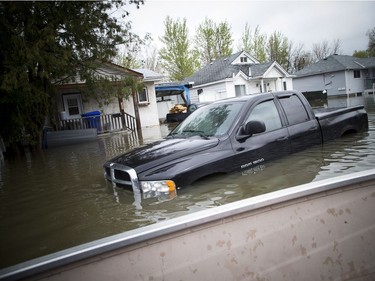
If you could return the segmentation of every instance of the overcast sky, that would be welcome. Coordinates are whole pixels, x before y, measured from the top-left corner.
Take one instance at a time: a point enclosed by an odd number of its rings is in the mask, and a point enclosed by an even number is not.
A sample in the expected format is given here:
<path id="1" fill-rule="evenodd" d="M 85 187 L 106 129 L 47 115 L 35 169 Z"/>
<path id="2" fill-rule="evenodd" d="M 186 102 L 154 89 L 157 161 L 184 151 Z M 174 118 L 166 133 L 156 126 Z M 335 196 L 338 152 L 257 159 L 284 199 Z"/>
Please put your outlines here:
<path id="1" fill-rule="evenodd" d="M 247 22 L 253 30 L 258 24 L 262 32 L 268 35 L 278 30 L 296 45 L 303 43 L 306 51 L 311 50 L 312 44 L 326 40 L 330 43 L 335 39 L 340 39 L 342 54 L 352 55 L 355 50 L 367 50 L 368 37 L 365 32 L 375 27 L 375 1 L 265 1 L 243 0 L 221 0 L 217 1 L 211 0 L 145 0 L 145 4 L 138 9 L 131 8 L 128 20 L 132 21 L 133 31 L 143 37 L 148 31 L 154 40 L 154 45 L 161 47 L 159 38 L 164 35 L 164 22 L 167 16 L 171 16 L 174 20 L 186 18 L 190 37 L 194 37 L 197 27 L 203 22 L 206 17 L 217 23 L 227 21 L 231 27 L 233 40 L 233 52 L 238 51 L 237 47 Z"/>

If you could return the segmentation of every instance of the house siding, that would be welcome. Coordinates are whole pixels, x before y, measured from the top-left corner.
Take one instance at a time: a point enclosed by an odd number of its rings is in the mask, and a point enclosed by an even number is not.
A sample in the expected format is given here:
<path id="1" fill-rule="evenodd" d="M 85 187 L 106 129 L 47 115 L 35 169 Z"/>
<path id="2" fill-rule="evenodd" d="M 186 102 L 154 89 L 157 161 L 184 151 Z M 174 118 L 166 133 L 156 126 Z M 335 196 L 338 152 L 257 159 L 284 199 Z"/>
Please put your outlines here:
<path id="1" fill-rule="evenodd" d="M 247 90 L 249 94 L 259 93 L 260 91 L 259 83 L 251 82 L 253 83 L 248 83 L 247 86 Z"/>
<path id="2" fill-rule="evenodd" d="M 139 113 L 141 121 L 141 127 L 148 127 L 152 126 L 159 125 L 159 118 L 157 105 L 156 101 L 156 97 L 155 88 L 153 83 L 145 83 L 148 90 L 149 104 L 139 105 Z M 131 95 L 128 99 L 124 99 L 124 111 L 130 115 L 135 116 L 135 113 L 133 103 L 133 98 Z M 117 102 L 117 108 L 115 102 L 105 107 L 102 111 L 109 111 L 105 113 L 114 113 L 119 112 L 119 107 Z M 112 108 L 115 111 L 109 112 Z"/>
<path id="3" fill-rule="evenodd" d="M 322 75 L 323 82 L 322 87 L 322 91 L 325 90 L 327 91 L 327 96 L 336 96 L 346 94 L 346 77 L 345 72 L 333 72 L 331 73 L 326 73 Z"/>
<path id="4" fill-rule="evenodd" d="M 152 126 L 159 125 L 159 119 L 157 103 L 156 98 L 156 94 L 155 89 L 153 81 L 152 83 L 148 83 L 146 84 L 148 91 L 149 100 L 149 104 L 145 106 L 139 106 L 139 110 L 141 121 L 141 126 L 144 127 L 148 127 Z"/>
<path id="5" fill-rule="evenodd" d="M 99 107 L 96 101 L 92 100 L 88 100 L 90 101 L 84 101 L 83 104 L 84 113 L 95 111 L 100 111 L 104 114 L 114 113 L 112 112 L 114 111 L 108 112 L 106 112 L 100 108 Z M 118 104 L 117 103 L 117 107 L 118 109 Z M 120 110 L 117 110 L 117 111 L 118 112 Z"/>
<path id="6" fill-rule="evenodd" d="M 365 90 L 364 83 L 365 74 L 364 71 L 360 71 L 360 77 L 358 78 L 354 78 L 354 71 L 352 70 L 348 71 L 346 71 L 347 90 L 347 93 L 351 94 L 352 93 L 357 93 L 362 92 Z"/>
<path id="7" fill-rule="evenodd" d="M 327 96 L 334 96 L 350 94 L 362 92 L 364 91 L 363 79 L 361 74 L 361 78 L 354 78 L 354 74 L 352 70 L 348 71 L 336 72 L 297 78 L 293 80 L 294 89 L 302 92 L 306 92 L 327 91 Z"/>
<path id="8" fill-rule="evenodd" d="M 199 102 L 209 102 L 225 98 L 230 97 L 229 94 L 234 94 L 232 93 L 228 93 L 227 91 L 228 87 L 226 87 L 227 82 L 223 82 L 215 84 L 212 85 L 199 87 L 191 89 L 190 93 L 193 93 L 198 96 Z M 202 93 L 198 95 L 198 90 L 201 90 L 199 89 L 203 89 Z M 234 93 L 234 88 L 233 91 Z"/>
<path id="9" fill-rule="evenodd" d="M 190 92 L 190 102 L 193 103 L 197 103 L 199 102 L 199 98 L 198 94 L 197 89 L 190 89 L 189 94 Z"/>
<path id="10" fill-rule="evenodd" d="M 347 79 L 346 78 L 346 73 L 344 72 L 335 72 L 335 73 L 331 75 L 334 75 L 334 77 L 332 77 L 332 86 L 331 88 L 327 93 L 328 96 L 336 96 L 340 95 L 347 94 L 347 90 L 348 90 L 346 86 Z"/>
<path id="11" fill-rule="evenodd" d="M 272 68 L 267 75 L 268 78 L 276 78 L 284 76 L 285 75 L 281 73 L 281 72 L 274 68 Z"/>
<path id="12" fill-rule="evenodd" d="M 324 89 L 323 75 L 314 75 L 316 76 L 311 76 L 300 78 L 295 78 L 293 82 L 294 89 L 303 92 L 321 91 L 325 90 Z"/>

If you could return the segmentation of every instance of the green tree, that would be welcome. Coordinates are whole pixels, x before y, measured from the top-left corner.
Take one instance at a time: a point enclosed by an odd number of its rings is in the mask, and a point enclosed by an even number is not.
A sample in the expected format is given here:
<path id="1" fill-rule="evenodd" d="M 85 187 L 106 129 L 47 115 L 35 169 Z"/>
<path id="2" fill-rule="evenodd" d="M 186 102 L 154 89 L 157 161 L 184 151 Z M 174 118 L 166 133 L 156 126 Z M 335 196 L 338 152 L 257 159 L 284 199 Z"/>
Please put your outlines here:
<path id="1" fill-rule="evenodd" d="M 143 54 L 142 61 L 144 68 L 146 68 L 154 71 L 161 74 L 163 71 L 160 62 L 159 55 L 159 51 L 156 46 L 150 45 L 146 45 L 142 53 Z"/>
<path id="2" fill-rule="evenodd" d="M 356 49 L 353 53 L 354 58 L 355 57 L 362 58 L 366 58 L 370 57 L 368 51 L 366 50 L 362 50 L 358 51 Z"/>
<path id="3" fill-rule="evenodd" d="M 289 67 L 289 59 L 288 61 L 290 46 L 289 41 L 286 36 L 281 33 L 282 32 L 274 31 L 276 32 L 272 33 L 268 40 L 267 48 L 268 56 L 268 60 L 271 61 L 275 61 L 279 63 L 284 69 L 288 69 Z"/>
<path id="4" fill-rule="evenodd" d="M 368 37 L 368 46 L 366 50 L 364 50 L 354 51 L 353 56 L 361 58 L 375 57 L 375 27 L 366 32 L 366 34 Z"/>
<path id="5" fill-rule="evenodd" d="M 232 54 L 232 42 L 233 42 L 230 25 L 225 21 L 218 24 L 214 23 L 213 20 L 206 18 L 204 22 L 200 24 L 197 30 L 194 40 L 197 52 L 200 54 L 200 60 L 203 65 L 207 64 L 218 58 L 224 57 L 228 56 Z"/>
<path id="6" fill-rule="evenodd" d="M 240 50 L 244 50 L 246 51 L 255 58 L 261 63 L 266 62 L 267 58 L 266 48 L 267 40 L 267 35 L 262 33 L 261 32 L 259 25 L 258 24 L 254 31 L 253 32 L 248 23 L 245 24 L 245 29 L 241 39 L 241 43 L 239 48 Z"/>
<path id="7" fill-rule="evenodd" d="M 233 41 L 231 32 L 231 28 L 227 21 L 226 21 L 219 23 L 216 28 L 215 36 L 216 40 L 215 39 L 216 44 L 215 53 L 216 58 L 218 58 L 225 57 L 231 55 L 233 51 L 232 46 Z"/>
<path id="8" fill-rule="evenodd" d="M 120 23 L 116 18 L 109 15 L 115 9 L 129 3 L 139 4 L 144 1 L 124 0 L 111 2 L 95 1 L 48 1 L 0 2 L 0 124 L 0 134 L 8 145 L 23 141 L 27 137 L 29 142 L 36 144 L 40 143 L 41 133 L 46 116 L 53 115 L 51 109 L 53 90 L 53 83 L 62 79 L 73 79 L 78 76 L 87 81 L 95 82 L 94 71 L 100 61 L 112 59 L 116 54 L 118 44 L 138 39 L 131 32 L 129 23 Z"/>
<path id="9" fill-rule="evenodd" d="M 375 27 L 374 27 L 365 34 L 368 36 L 368 46 L 367 51 L 369 55 L 369 57 L 375 57 Z"/>
<path id="10" fill-rule="evenodd" d="M 144 51 L 143 49 L 145 45 L 152 41 L 151 35 L 150 34 L 146 34 L 146 35 L 143 39 L 139 38 L 136 38 L 139 40 L 136 40 L 126 43 L 125 47 L 122 51 L 121 50 L 117 56 L 117 60 L 120 65 L 124 67 L 132 69 L 137 68 L 142 68 L 143 64 L 142 53 Z"/>
<path id="11" fill-rule="evenodd" d="M 162 66 L 167 72 L 172 81 L 181 81 L 185 78 L 190 76 L 199 68 L 198 55 L 190 47 L 188 36 L 188 29 L 186 25 L 186 21 L 185 17 L 181 22 L 180 19 L 174 20 L 168 16 L 165 21 L 165 31 L 164 36 L 160 38 L 161 41 L 164 45 L 159 54 L 162 61 Z"/>
<path id="12" fill-rule="evenodd" d="M 201 62 L 203 65 L 207 64 L 211 62 L 215 59 L 215 25 L 213 21 L 207 18 L 206 18 L 203 24 L 199 25 L 194 40 L 196 46 L 196 50 L 200 53 L 200 58 Z"/>

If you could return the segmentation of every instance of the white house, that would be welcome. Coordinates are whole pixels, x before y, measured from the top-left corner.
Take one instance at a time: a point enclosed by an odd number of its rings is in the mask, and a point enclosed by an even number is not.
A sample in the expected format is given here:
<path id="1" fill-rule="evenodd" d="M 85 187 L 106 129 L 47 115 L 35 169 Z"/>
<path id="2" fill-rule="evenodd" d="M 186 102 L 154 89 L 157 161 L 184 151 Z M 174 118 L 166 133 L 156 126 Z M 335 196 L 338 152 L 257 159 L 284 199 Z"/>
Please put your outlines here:
<path id="1" fill-rule="evenodd" d="M 143 74 L 143 81 L 146 87 L 142 93 L 138 93 L 139 109 L 140 116 L 141 122 L 142 127 L 147 127 L 152 126 L 159 125 L 159 117 L 155 87 L 155 83 L 160 82 L 164 77 L 160 74 L 148 69 L 132 69 L 139 73 Z M 125 112 L 126 112 L 134 116 L 134 106 L 132 106 L 133 102 L 131 96 L 130 99 L 131 102 L 127 102 L 125 108 Z"/>
<path id="2" fill-rule="evenodd" d="M 369 58 L 358 58 L 346 55 L 332 55 L 308 66 L 294 74 L 295 76 L 293 82 L 294 89 L 298 90 L 308 95 L 310 93 L 320 93 L 325 92 L 329 96 L 336 96 L 362 93 L 373 88 L 373 84 L 375 83 L 375 57 Z"/>
<path id="3" fill-rule="evenodd" d="M 225 98 L 233 97 L 262 92 L 284 90 L 288 90 L 293 88 L 292 78 L 276 61 L 262 64 L 245 51 L 241 51 L 230 56 L 216 60 L 207 65 L 198 71 L 192 76 L 185 79 L 185 83 L 194 84 L 190 90 L 190 96 L 191 102 L 200 102 L 213 101 Z"/>
<path id="4" fill-rule="evenodd" d="M 58 119 L 61 129 L 79 129 L 86 128 L 82 120 L 82 115 L 94 112 L 100 112 L 100 127 L 98 133 L 105 131 L 110 131 L 114 129 L 122 129 L 125 127 L 121 123 L 121 114 L 124 113 L 126 122 L 130 117 L 135 124 L 135 110 L 132 95 L 127 99 L 115 99 L 112 103 L 99 107 L 98 102 L 93 99 L 87 99 L 83 93 L 87 88 L 85 82 L 78 79 L 75 81 L 64 82 L 56 86 L 56 90 L 55 102 L 57 111 L 60 112 Z M 136 69 L 132 70 L 109 62 L 105 62 L 100 65 L 96 71 L 100 75 L 106 76 L 114 81 L 118 78 L 126 76 L 133 76 L 144 80 L 145 87 L 143 91 L 138 94 L 138 107 L 141 127 L 145 127 L 158 125 L 159 121 L 156 101 L 155 86 L 155 82 L 162 80 L 162 75 L 147 69 Z"/>

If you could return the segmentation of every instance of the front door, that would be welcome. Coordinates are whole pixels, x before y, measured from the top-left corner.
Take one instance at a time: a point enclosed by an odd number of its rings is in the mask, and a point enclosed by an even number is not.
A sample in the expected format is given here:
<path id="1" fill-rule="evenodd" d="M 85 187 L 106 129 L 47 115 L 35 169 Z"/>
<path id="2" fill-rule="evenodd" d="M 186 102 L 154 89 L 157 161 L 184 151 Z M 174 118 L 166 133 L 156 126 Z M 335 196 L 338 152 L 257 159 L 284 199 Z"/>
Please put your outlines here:
<path id="1" fill-rule="evenodd" d="M 263 100 L 257 104 L 252 108 L 244 124 L 250 121 L 261 121 L 265 123 L 266 130 L 263 133 L 255 134 L 243 141 L 234 140 L 234 150 L 237 155 L 236 160 L 236 168 L 245 169 L 250 169 L 263 162 L 266 161 L 281 157 L 290 153 L 290 143 L 288 130 L 282 123 L 279 112 L 276 106 L 273 98 L 271 99 Z"/>

